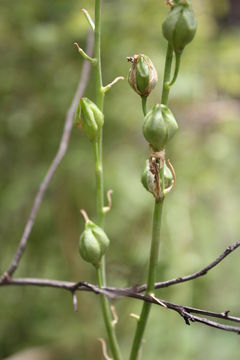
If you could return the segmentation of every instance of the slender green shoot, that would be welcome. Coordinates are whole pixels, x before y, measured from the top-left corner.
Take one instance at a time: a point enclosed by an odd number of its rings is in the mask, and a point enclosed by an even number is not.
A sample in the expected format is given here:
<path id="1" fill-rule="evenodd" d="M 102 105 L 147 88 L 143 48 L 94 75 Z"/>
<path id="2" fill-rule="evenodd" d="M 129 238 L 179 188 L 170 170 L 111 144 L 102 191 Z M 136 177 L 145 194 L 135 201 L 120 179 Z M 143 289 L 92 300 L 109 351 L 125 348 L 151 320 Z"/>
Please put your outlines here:
<path id="1" fill-rule="evenodd" d="M 143 96 L 141 97 L 142 101 L 142 108 L 144 116 L 147 114 L 147 97 L 145 96 Z"/>
<path id="2" fill-rule="evenodd" d="M 155 200 L 153 217 L 152 236 L 149 265 L 146 295 L 153 295 L 154 291 L 154 284 L 156 280 L 156 272 L 158 261 L 158 257 L 160 241 L 160 235 L 162 212 L 163 204 L 164 200 L 164 196 L 159 201 Z M 151 307 L 151 303 L 145 302 L 143 305 L 139 321 L 138 322 L 129 359 L 134 360 L 138 359 L 139 353 L 142 343 L 144 333 L 149 315 Z M 168 84 L 170 79 L 173 53 L 172 47 L 168 45 L 165 64 L 164 77 L 163 89 L 162 96 L 162 104 L 167 105 L 170 88 Z M 161 193 L 164 194 L 164 181 L 161 181 Z M 160 171 L 160 178 L 163 179 L 163 166 Z M 143 112 L 144 110 L 144 102 L 143 104 Z"/>
<path id="3" fill-rule="evenodd" d="M 102 80 L 101 57 L 101 0 L 95 0 L 95 14 L 94 43 L 94 57 L 96 60 L 95 70 L 96 86 L 96 104 L 103 113 L 104 101 L 104 94 Z M 99 135 L 94 147 L 96 177 L 96 191 L 97 223 L 102 229 L 104 226 L 104 185 L 103 174 L 102 151 L 102 128 Z M 100 295 L 101 301 L 101 306 L 109 341 L 109 343 L 114 360 L 121 360 L 121 355 L 116 336 L 114 327 L 112 323 L 112 316 L 109 301 L 104 295 Z M 103 256 L 100 267 L 97 272 L 98 287 L 106 286 L 105 256 Z"/>

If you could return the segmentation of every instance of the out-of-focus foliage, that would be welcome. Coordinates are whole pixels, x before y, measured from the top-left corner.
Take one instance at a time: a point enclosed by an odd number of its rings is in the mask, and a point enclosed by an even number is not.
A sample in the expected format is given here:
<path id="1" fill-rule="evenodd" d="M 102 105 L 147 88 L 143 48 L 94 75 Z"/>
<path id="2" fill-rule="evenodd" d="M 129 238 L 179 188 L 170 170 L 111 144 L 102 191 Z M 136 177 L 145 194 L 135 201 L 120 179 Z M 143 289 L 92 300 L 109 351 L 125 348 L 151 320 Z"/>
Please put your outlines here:
<path id="1" fill-rule="evenodd" d="M 239 165 L 240 143 L 240 51 L 239 42 L 240 30 L 236 18 L 232 27 L 230 13 L 239 13 L 239 2 L 229 1 L 194 0 L 193 4 L 198 18 L 198 32 L 193 42 L 184 52 L 180 75 L 171 94 L 170 106 L 180 125 L 179 133 L 168 146 L 167 153 L 175 167 L 177 178 L 176 189 L 168 196 L 165 206 L 158 279 L 161 280 L 195 271 L 214 259 L 227 245 L 240 237 L 240 176 Z M 93 1 L 0 0 L 0 130 L 1 134 L 0 153 L 1 170 L 0 189 L 0 274 L 8 266 L 20 238 L 37 189 L 58 146 L 66 112 L 78 82 L 82 61 L 72 42 L 77 41 L 84 47 L 89 27 L 80 10 L 83 6 L 93 14 Z M 141 185 L 140 176 L 149 152 L 141 131 L 143 119 L 140 100 L 125 81 L 118 84 L 107 94 L 105 108 L 104 152 L 106 189 L 114 188 L 113 207 L 106 220 L 106 230 L 111 240 L 107 265 L 109 284 L 122 286 L 145 282 L 150 241 L 152 198 Z M 79 294 L 79 313 L 74 314 L 70 295 L 59 290 L 36 288 L 0 288 L 0 357 L 5 358 L 25 350 L 25 359 L 100 359 L 102 355 L 96 338 L 105 335 L 97 297 L 90 294 Z M 78 257 L 78 239 L 84 225 L 79 213 L 79 208 L 85 208 L 93 220 L 95 215 L 93 156 L 87 139 L 78 129 L 74 129 L 68 151 L 49 188 L 30 238 L 29 245 L 17 273 L 18 276 L 95 281 L 93 269 Z M 145 52 L 153 61 L 159 73 L 159 84 L 150 96 L 149 104 L 159 101 L 161 89 L 166 43 L 161 33 L 161 24 L 167 12 L 165 1 L 147 0 L 105 0 L 103 6 L 103 77 L 106 84 L 116 76 L 128 74 L 127 56 Z M 151 360 L 162 358 L 169 360 L 207 359 L 234 360 L 239 357 L 239 340 L 236 335 L 225 333 L 196 324 L 189 327 L 175 314 L 154 306 L 145 337 L 144 358 Z M 233 314 L 240 314 L 239 300 L 240 294 L 239 282 L 240 272 L 238 251 L 206 277 L 184 285 L 158 291 L 159 296 L 173 301 L 218 311 L 231 309 Z M 129 317 L 129 313 L 139 311 L 141 304 L 134 300 L 121 299 L 115 303 L 120 318 L 117 329 L 126 359 L 136 322 Z M 94 100 L 94 79 L 92 73 L 86 96 Z"/>

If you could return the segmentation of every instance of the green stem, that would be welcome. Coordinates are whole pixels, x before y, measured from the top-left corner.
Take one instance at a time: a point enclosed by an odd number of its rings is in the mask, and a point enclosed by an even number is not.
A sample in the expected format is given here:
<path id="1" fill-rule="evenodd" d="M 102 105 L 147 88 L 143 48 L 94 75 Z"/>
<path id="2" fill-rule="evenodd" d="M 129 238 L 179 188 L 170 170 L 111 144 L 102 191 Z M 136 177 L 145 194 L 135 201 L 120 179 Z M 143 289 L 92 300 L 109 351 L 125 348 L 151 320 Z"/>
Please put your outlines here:
<path id="1" fill-rule="evenodd" d="M 96 103 L 100 110 L 103 111 L 104 101 L 104 94 L 102 91 L 102 82 L 101 59 L 101 0 L 95 0 L 95 20 L 94 43 L 94 56 L 96 59 L 95 71 L 96 85 Z M 104 215 L 103 211 L 104 203 L 104 187 L 103 178 L 102 155 L 102 130 L 101 128 L 97 141 L 95 145 L 95 153 L 96 175 L 96 182 L 97 194 L 96 198 L 97 202 L 97 222 L 100 227 L 103 227 L 104 223 Z"/>
<path id="2" fill-rule="evenodd" d="M 154 285 L 156 278 L 156 271 L 158 262 L 158 258 L 160 239 L 160 230 L 161 226 L 162 210 L 164 198 L 158 202 L 155 200 L 153 219 L 152 236 L 149 265 L 146 294 L 151 295 L 154 291 Z M 144 333 L 149 315 L 151 307 L 151 303 L 145 302 L 143 305 L 140 317 L 138 322 L 137 327 L 134 338 L 130 356 L 129 360 L 136 360 L 139 355 L 139 351 L 141 346 Z M 172 46 L 168 45 L 166 57 L 164 75 L 162 95 L 162 99 L 161 103 L 167 106 L 170 88 L 168 84 L 170 79 L 172 62 L 173 56 L 173 51 Z M 161 192 L 164 193 L 164 181 L 161 181 Z M 160 178 L 163 179 L 163 173 L 164 167 L 160 171 Z"/>
<path id="3" fill-rule="evenodd" d="M 101 306 L 105 325 L 111 347 L 112 353 L 114 360 L 121 360 L 121 357 L 119 348 L 116 336 L 112 322 L 112 316 L 111 312 L 107 298 L 103 295 L 100 295 Z M 103 285 L 101 266 L 97 271 L 97 282 L 100 289 Z"/>
<path id="4" fill-rule="evenodd" d="M 150 260 L 149 264 L 148 277 L 146 294 L 151 295 L 154 291 L 154 286 L 156 275 L 156 270 L 158 261 L 158 257 L 160 240 L 160 236 L 161 220 L 162 214 L 163 200 L 159 202 L 155 201 L 154 213 L 153 216 L 152 239 L 150 255 Z M 138 323 L 134 339 L 130 357 L 130 360 L 134 360 L 138 358 L 139 351 L 141 346 L 143 336 L 151 307 L 151 303 L 147 302 L 144 302 L 141 313 Z"/>
<path id="5" fill-rule="evenodd" d="M 169 83 L 169 87 L 171 87 L 175 82 L 177 78 L 179 72 L 181 59 L 181 53 L 179 54 L 175 54 L 175 68 L 173 78 Z"/>
<path id="6" fill-rule="evenodd" d="M 167 105 L 168 101 L 169 92 L 170 90 L 169 83 L 170 79 L 172 62 L 173 56 L 173 50 L 170 44 L 168 44 L 167 52 L 166 57 L 165 64 L 164 77 L 163 82 L 162 97 L 161 104 Z"/>
<path id="7" fill-rule="evenodd" d="M 144 116 L 147 114 L 147 97 L 145 96 L 143 96 L 141 97 L 142 101 L 142 108 Z"/>
<path id="8" fill-rule="evenodd" d="M 97 62 L 95 67 L 96 85 L 96 103 L 100 110 L 103 110 L 104 93 L 102 90 L 102 80 L 101 59 L 101 4 L 102 0 L 95 0 L 95 21 L 94 42 L 94 58 L 96 58 Z"/>
<path id="9" fill-rule="evenodd" d="M 104 95 L 102 83 L 101 56 L 101 0 L 95 0 L 95 18 L 94 41 L 94 57 L 96 60 L 95 68 L 96 88 L 96 104 L 103 113 L 104 101 Z M 97 218 L 97 223 L 102 229 L 104 226 L 104 214 L 103 210 L 104 206 L 104 183 L 103 174 L 102 151 L 102 129 L 101 129 L 97 140 L 94 146 L 95 163 L 96 181 L 96 196 Z M 121 360 L 121 356 L 120 351 L 116 337 L 115 330 L 112 324 L 112 317 L 109 302 L 107 298 L 101 295 L 101 306 L 110 346 L 114 360 Z M 98 287 L 106 286 L 105 256 L 103 256 L 100 267 L 97 272 Z"/>
<path id="10" fill-rule="evenodd" d="M 100 227 L 103 227 L 104 223 L 104 214 L 103 210 L 104 204 L 104 197 L 103 195 L 104 191 L 103 176 L 102 155 L 102 138 L 101 133 L 98 138 L 96 143 L 94 145 L 95 168 L 96 180 L 96 197 L 97 217 L 97 222 Z"/>

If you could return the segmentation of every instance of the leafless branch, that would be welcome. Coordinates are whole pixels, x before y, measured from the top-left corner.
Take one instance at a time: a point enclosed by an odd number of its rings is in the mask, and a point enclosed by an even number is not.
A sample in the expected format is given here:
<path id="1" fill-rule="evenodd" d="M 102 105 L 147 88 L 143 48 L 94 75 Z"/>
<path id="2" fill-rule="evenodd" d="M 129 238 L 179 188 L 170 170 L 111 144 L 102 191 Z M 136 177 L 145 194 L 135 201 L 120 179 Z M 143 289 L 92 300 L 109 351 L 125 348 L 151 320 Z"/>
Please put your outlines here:
<path id="1" fill-rule="evenodd" d="M 111 298 L 126 297 L 134 298 L 140 300 L 149 302 L 175 311 L 184 318 L 186 324 L 190 325 L 191 322 L 199 322 L 215 328 L 240 334 L 240 327 L 232 326 L 213 321 L 206 318 L 195 315 L 193 314 L 198 314 L 223 320 L 240 323 L 240 317 L 230 316 L 228 310 L 220 313 L 176 304 L 168 301 L 157 298 L 155 295 L 144 295 L 140 293 L 145 290 L 145 285 L 126 288 L 116 288 L 112 287 L 98 288 L 98 286 L 83 281 L 75 283 L 73 282 L 61 281 L 46 279 L 24 278 L 13 279 L 10 277 L 2 277 L 0 280 L 0 287 L 8 285 L 31 286 L 50 287 L 64 289 L 72 293 L 74 302 L 74 309 L 77 310 L 77 304 L 75 295 L 76 291 L 88 291 L 97 294 L 101 294 Z M 190 275 L 155 284 L 155 288 L 161 288 L 192 280 L 206 274 L 211 269 L 218 265 L 227 256 L 240 246 L 240 241 L 237 242 L 227 247 L 223 253 L 214 261 L 200 271 Z"/>
<path id="2" fill-rule="evenodd" d="M 158 289 L 168 287 L 174 285 L 192 280 L 207 274 L 209 270 L 210 270 L 215 267 L 225 258 L 240 246 L 240 241 L 238 241 L 233 244 L 227 247 L 221 255 L 220 255 L 212 262 L 210 264 L 199 271 L 189 275 L 172 279 L 166 281 L 155 283 L 155 289 Z M 137 287 L 138 292 L 142 292 L 146 290 L 146 284 Z"/>
<path id="3" fill-rule="evenodd" d="M 18 248 L 14 257 L 8 269 L 2 277 L 6 278 L 11 277 L 17 268 L 27 245 L 28 240 L 35 221 L 36 216 L 42 201 L 44 195 L 55 172 L 57 168 L 64 156 L 68 147 L 69 140 L 71 132 L 73 125 L 74 116 L 79 100 L 83 95 L 88 81 L 90 69 L 90 64 L 88 61 L 84 61 L 83 65 L 79 84 L 70 107 L 66 115 L 66 117 L 63 132 L 58 151 L 57 152 L 40 186 L 35 198 L 33 204 L 30 214 L 25 226 L 23 234 L 20 240 Z M 87 46 L 87 51 L 90 55 L 93 51 L 93 36 L 91 32 L 88 37 Z"/>
<path id="4" fill-rule="evenodd" d="M 94 285 L 84 282 L 75 283 L 71 282 L 44 279 L 24 278 L 17 279 L 5 279 L 0 282 L 0 287 L 8 285 L 32 286 L 49 287 L 63 289 L 67 290 L 73 294 L 77 291 L 87 291 L 112 297 L 128 297 L 138 299 L 138 300 L 150 302 L 154 304 L 176 312 L 184 319 L 186 324 L 188 325 L 192 322 L 197 322 L 222 330 L 235 333 L 240 334 L 240 327 L 226 325 L 219 322 L 213 321 L 207 318 L 198 316 L 193 314 L 200 314 L 204 316 L 212 317 L 233 322 L 240 323 L 240 317 L 230 316 L 228 311 L 224 311 L 220 313 L 186 306 L 173 303 L 166 300 L 160 299 L 155 296 L 141 294 L 137 291 L 120 288 L 107 288 L 101 289 Z"/>

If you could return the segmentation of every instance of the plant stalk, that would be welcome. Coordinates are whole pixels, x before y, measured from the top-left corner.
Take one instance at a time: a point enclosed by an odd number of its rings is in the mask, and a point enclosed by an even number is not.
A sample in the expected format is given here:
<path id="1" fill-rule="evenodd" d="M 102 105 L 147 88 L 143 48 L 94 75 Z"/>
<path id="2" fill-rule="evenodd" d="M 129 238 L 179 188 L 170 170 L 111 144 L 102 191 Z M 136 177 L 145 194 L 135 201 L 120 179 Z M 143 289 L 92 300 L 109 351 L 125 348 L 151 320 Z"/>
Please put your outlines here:
<path id="1" fill-rule="evenodd" d="M 166 56 L 165 65 L 163 82 L 162 95 L 161 104 L 166 105 L 167 105 L 168 101 L 169 94 L 170 88 L 169 83 L 171 74 L 171 70 L 173 57 L 173 50 L 171 45 L 169 44 L 168 44 Z"/>
<path id="2" fill-rule="evenodd" d="M 106 297 L 102 295 L 100 295 L 101 306 L 104 319 L 104 321 L 110 344 L 112 353 L 114 360 L 121 360 L 121 356 L 117 340 L 112 321 L 112 317 L 111 310 L 109 306 L 109 303 Z M 103 285 L 103 283 L 101 267 L 100 266 L 98 270 L 97 268 L 97 282 L 100 289 Z"/>
<path id="3" fill-rule="evenodd" d="M 147 112 L 147 97 L 146 96 L 142 96 L 142 108 L 144 116 L 146 116 Z"/>
<path id="4" fill-rule="evenodd" d="M 153 215 L 152 238 L 149 265 L 146 294 L 150 295 L 154 293 L 154 286 L 156 279 L 156 272 L 158 261 L 158 257 L 160 241 L 161 220 L 162 216 L 162 211 L 164 199 L 163 197 L 160 201 L 155 200 L 154 210 Z M 149 315 L 151 307 L 151 303 L 145 302 L 143 305 L 140 317 L 138 322 L 137 327 L 134 338 L 130 356 L 130 360 L 134 360 L 138 359 L 144 333 Z M 166 56 L 165 65 L 163 85 L 162 95 L 162 99 L 161 104 L 167 105 L 170 88 L 168 84 L 170 79 L 172 62 L 173 56 L 173 51 L 172 46 L 168 45 Z M 161 189 L 163 194 L 164 188 L 164 183 L 165 182 L 161 181 Z M 160 178 L 163 179 L 163 167 L 160 171 Z"/>
<path id="5" fill-rule="evenodd" d="M 153 215 L 152 238 L 149 267 L 148 274 L 147 287 L 146 294 L 149 295 L 153 294 L 154 290 L 154 286 L 156 275 L 156 271 L 158 260 L 158 254 L 159 250 L 160 238 L 161 220 L 162 214 L 163 200 L 159 202 L 155 201 L 154 211 Z M 144 302 L 141 313 L 138 323 L 134 339 L 130 356 L 130 360 L 134 360 L 138 358 L 139 352 L 142 342 L 142 340 L 148 318 L 151 307 L 151 303 L 147 302 Z"/>
<path id="6" fill-rule="evenodd" d="M 102 91 L 102 81 L 101 58 L 101 0 L 95 0 L 95 19 L 94 42 L 94 58 L 96 58 L 95 72 L 96 88 L 96 104 L 103 113 L 104 101 L 104 94 Z M 104 203 L 104 188 L 103 177 L 102 154 L 102 130 L 101 128 L 97 141 L 95 145 L 95 153 L 96 175 L 96 184 L 97 192 L 96 196 L 97 204 L 96 203 L 97 211 L 97 222 L 100 227 L 103 227 L 104 223 L 104 215 L 103 211 Z"/>
<path id="7" fill-rule="evenodd" d="M 101 56 L 101 8 L 102 0 L 95 0 L 95 18 L 94 41 L 94 58 L 96 58 L 95 70 L 96 86 L 96 104 L 103 113 L 104 106 L 104 93 L 102 90 L 103 86 L 102 81 Z M 103 173 L 102 150 L 102 138 L 103 134 L 101 129 L 97 140 L 94 146 L 96 181 L 96 196 L 97 218 L 97 223 L 102 229 L 104 226 L 104 214 L 103 210 L 104 206 L 104 184 Z M 121 355 L 114 328 L 112 324 L 112 316 L 109 301 L 104 295 L 100 295 L 101 303 L 101 307 L 105 325 L 109 340 L 109 343 L 114 360 L 121 360 Z M 103 255 L 100 267 L 97 271 L 97 276 L 98 286 L 101 287 L 106 286 L 105 258 Z"/>

